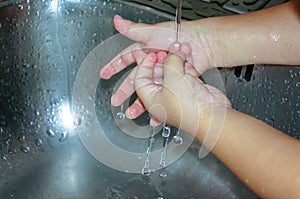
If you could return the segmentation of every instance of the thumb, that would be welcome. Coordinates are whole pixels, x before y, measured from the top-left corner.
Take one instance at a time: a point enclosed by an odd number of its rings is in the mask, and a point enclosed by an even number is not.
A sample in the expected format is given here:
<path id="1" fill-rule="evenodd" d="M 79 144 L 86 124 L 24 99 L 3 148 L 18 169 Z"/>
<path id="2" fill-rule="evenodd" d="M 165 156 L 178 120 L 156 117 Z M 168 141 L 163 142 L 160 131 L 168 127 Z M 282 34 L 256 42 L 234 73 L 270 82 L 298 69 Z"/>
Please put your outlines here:
<path id="1" fill-rule="evenodd" d="M 183 52 L 179 51 L 180 47 L 180 44 L 176 43 L 174 44 L 172 44 L 170 48 L 170 53 L 166 58 L 164 64 L 164 83 L 167 84 L 175 81 L 176 83 L 184 74 L 184 68 L 185 60 L 185 56 Z"/>
<path id="2" fill-rule="evenodd" d="M 127 20 L 118 15 L 115 15 L 114 18 L 114 25 L 117 31 L 119 32 L 126 37 L 134 41 L 142 43 L 146 43 L 148 39 L 147 34 L 145 34 L 145 28 L 151 27 L 149 26 L 151 25 L 140 23 L 136 23 L 129 20 Z M 135 31 L 132 31 L 133 30 Z"/>

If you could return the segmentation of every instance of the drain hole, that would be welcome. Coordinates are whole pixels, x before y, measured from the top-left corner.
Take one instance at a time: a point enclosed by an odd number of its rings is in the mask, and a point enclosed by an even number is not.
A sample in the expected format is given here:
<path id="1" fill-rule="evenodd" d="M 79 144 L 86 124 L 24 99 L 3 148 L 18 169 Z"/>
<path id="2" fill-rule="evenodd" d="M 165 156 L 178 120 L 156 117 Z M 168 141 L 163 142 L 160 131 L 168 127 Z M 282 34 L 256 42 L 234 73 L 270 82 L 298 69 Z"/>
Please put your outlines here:
<path id="1" fill-rule="evenodd" d="M 241 66 L 235 67 L 234 72 L 235 77 L 241 79 L 239 78 L 244 78 L 247 82 L 251 81 L 254 68 L 254 65 L 249 65 L 245 66 Z"/>
<path id="2" fill-rule="evenodd" d="M 245 76 L 244 77 L 247 82 L 249 82 L 251 80 L 253 72 L 254 66 L 255 65 L 248 65 L 246 68 Z"/>
<path id="3" fill-rule="evenodd" d="M 234 74 L 238 79 L 240 77 L 242 72 L 243 66 L 237 66 L 239 67 L 235 67 Z"/>

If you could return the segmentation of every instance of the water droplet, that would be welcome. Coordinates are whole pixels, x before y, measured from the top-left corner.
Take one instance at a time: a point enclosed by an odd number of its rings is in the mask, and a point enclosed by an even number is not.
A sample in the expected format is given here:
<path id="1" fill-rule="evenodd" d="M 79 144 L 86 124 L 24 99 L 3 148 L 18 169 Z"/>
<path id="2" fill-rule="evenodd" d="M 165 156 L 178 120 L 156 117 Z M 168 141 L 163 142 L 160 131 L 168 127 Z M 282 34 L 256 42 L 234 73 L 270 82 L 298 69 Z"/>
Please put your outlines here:
<path id="1" fill-rule="evenodd" d="M 170 134 L 171 130 L 169 126 L 165 126 L 163 129 L 162 133 L 162 137 L 166 138 L 170 136 Z"/>
<path id="2" fill-rule="evenodd" d="M 284 97 L 280 100 L 284 103 L 288 101 L 289 100 L 285 97 Z"/>
<path id="3" fill-rule="evenodd" d="M 78 114 L 73 114 L 73 122 L 74 126 L 79 126 L 81 123 L 81 119 L 76 115 Z"/>
<path id="4" fill-rule="evenodd" d="M 24 135 L 19 137 L 18 138 L 19 141 L 24 141 L 25 140 L 25 136 Z"/>
<path id="5" fill-rule="evenodd" d="M 164 171 L 162 171 L 159 176 L 162 178 L 166 178 L 167 177 L 167 173 Z"/>
<path id="6" fill-rule="evenodd" d="M 9 149 L 8 152 L 10 154 L 14 154 L 14 150 L 13 149 Z"/>
<path id="7" fill-rule="evenodd" d="M 300 119 L 300 110 L 297 110 L 297 114 Z"/>
<path id="8" fill-rule="evenodd" d="M 154 143 L 155 139 L 154 137 L 151 137 L 149 141 L 152 143 Z"/>
<path id="9" fill-rule="evenodd" d="M 300 82 L 297 82 L 296 85 L 296 87 L 300 87 Z"/>
<path id="10" fill-rule="evenodd" d="M 60 138 L 59 139 L 60 142 L 64 142 L 67 138 L 67 132 L 66 131 L 62 133 Z"/>
<path id="11" fill-rule="evenodd" d="M 272 126 L 274 126 L 274 124 L 275 120 L 272 118 L 267 118 L 265 119 L 268 124 Z"/>
<path id="12" fill-rule="evenodd" d="M 275 82 L 275 80 L 270 80 L 269 82 L 270 84 L 274 84 Z"/>
<path id="13" fill-rule="evenodd" d="M 116 118 L 119 120 L 121 120 L 125 119 L 125 114 L 123 112 L 119 112 L 116 114 Z"/>
<path id="14" fill-rule="evenodd" d="M 183 144 L 183 140 L 181 136 L 176 135 L 176 136 L 173 137 L 173 141 L 176 145 L 180 145 Z"/>
<path id="15" fill-rule="evenodd" d="M 23 4 L 18 4 L 18 8 L 21 10 L 23 10 L 24 7 Z"/>
<path id="16" fill-rule="evenodd" d="M 40 139 L 36 139 L 35 142 L 36 146 L 40 147 L 42 145 L 43 141 Z"/>
<path id="17" fill-rule="evenodd" d="M 70 56 L 70 61 L 73 61 L 75 58 L 75 56 L 73 55 Z"/>
<path id="18" fill-rule="evenodd" d="M 7 160 L 7 156 L 3 155 L 2 157 L 1 155 L 1 159 L 5 161 Z"/>
<path id="19" fill-rule="evenodd" d="M 158 196 L 157 199 L 165 199 L 161 196 Z"/>
<path id="20" fill-rule="evenodd" d="M 149 167 L 143 167 L 142 172 L 143 175 L 145 176 L 149 176 L 151 173 L 151 171 Z"/>
<path id="21" fill-rule="evenodd" d="M 159 165 L 163 168 L 167 167 L 166 166 L 165 157 L 161 158 L 161 159 L 159 163 Z M 162 154 L 162 156 L 163 156 L 163 155 Z"/>
<path id="22" fill-rule="evenodd" d="M 275 44 L 276 43 L 279 41 L 280 37 L 280 35 L 276 34 L 271 34 L 271 38 Z"/>
<path id="23" fill-rule="evenodd" d="M 49 129 L 48 128 L 47 133 L 50 137 L 55 137 L 55 132 L 54 134 L 53 130 Z"/>
<path id="24" fill-rule="evenodd" d="M 20 149 L 22 152 L 27 153 L 30 151 L 30 147 L 26 146 L 21 146 Z"/>
<path id="25" fill-rule="evenodd" d="M 284 80 L 285 85 L 286 84 L 289 84 L 291 82 L 288 80 Z"/>

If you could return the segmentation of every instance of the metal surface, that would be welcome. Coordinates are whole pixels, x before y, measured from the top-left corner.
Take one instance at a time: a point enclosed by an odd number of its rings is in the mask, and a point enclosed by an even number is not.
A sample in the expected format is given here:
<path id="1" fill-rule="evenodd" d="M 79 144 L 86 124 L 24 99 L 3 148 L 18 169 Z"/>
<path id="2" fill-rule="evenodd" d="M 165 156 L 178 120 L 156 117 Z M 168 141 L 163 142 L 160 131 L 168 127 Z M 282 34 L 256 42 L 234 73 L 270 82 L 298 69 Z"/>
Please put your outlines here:
<path id="1" fill-rule="evenodd" d="M 182 10 L 183 8 L 183 19 L 195 19 L 208 17 L 228 15 L 231 15 L 239 13 L 245 13 L 265 8 L 271 7 L 278 4 L 283 3 L 289 0 L 250 0 L 252 1 L 246 0 L 184 0 Z M 155 0 L 155 4 L 152 0 L 125 0 L 128 2 L 133 2 L 141 4 L 162 11 L 166 13 L 173 14 L 176 8 L 177 4 L 177 0 Z"/>
<path id="2" fill-rule="evenodd" d="M 199 144 L 195 143 L 179 160 L 167 168 L 168 177 L 164 179 L 159 177 L 159 172 L 154 173 L 149 177 L 145 177 L 140 174 L 132 174 L 120 172 L 107 167 L 96 160 L 87 152 L 77 136 L 67 130 L 60 114 L 71 101 L 70 97 L 77 70 L 87 54 L 99 43 L 116 33 L 113 28 L 112 18 L 116 13 L 133 20 L 151 23 L 171 19 L 166 16 L 148 8 L 124 4 L 112 1 L 46 1 L 21 1 L 17 3 L 6 1 L 0 3 L 0 121 L 0 198 L 157 198 L 161 196 L 169 198 L 256 198 L 256 196 L 236 179 L 233 174 L 211 155 L 200 161 L 197 157 Z M 227 93 L 236 108 L 257 117 L 294 136 L 299 136 L 300 130 L 299 120 L 300 116 L 299 99 L 299 68 L 285 67 L 256 67 L 250 82 L 244 81 L 243 76 L 236 78 L 231 70 L 221 70 L 226 84 Z M 102 83 L 99 88 L 103 90 L 100 96 L 99 114 L 111 130 L 111 137 L 116 141 L 120 134 L 112 119 L 109 102 L 115 78 Z"/>

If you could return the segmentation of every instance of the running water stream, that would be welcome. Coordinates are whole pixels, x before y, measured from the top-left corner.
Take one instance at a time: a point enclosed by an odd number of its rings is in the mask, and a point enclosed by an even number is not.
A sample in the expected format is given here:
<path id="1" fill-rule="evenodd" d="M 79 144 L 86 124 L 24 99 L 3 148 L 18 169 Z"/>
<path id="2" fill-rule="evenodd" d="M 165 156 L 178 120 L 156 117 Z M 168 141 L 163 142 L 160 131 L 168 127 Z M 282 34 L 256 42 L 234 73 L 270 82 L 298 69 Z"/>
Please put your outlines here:
<path id="1" fill-rule="evenodd" d="M 179 37 L 181 24 L 182 14 L 182 8 L 183 0 L 178 0 L 177 5 L 175 20 L 176 24 L 176 42 L 179 42 Z"/>
<path id="2" fill-rule="evenodd" d="M 167 147 L 169 139 L 171 132 L 171 127 L 164 123 L 163 125 L 162 132 L 163 143 L 163 147 L 159 164 L 161 168 L 160 177 L 164 178 L 167 177 L 166 168 L 166 157 Z M 142 170 L 142 174 L 148 176 L 151 174 L 150 163 L 150 156 L 152 147 L 155 140 L 154 137 L 154 128 L 150 126 L 150 136 L 148 141 L 148 145 L 146 153 L 146 158 L 144 166 Z M 183 0 L 178 0 L 177 5 L 175 20 L 176 30 L 176 42 L 179 42 L 179 37 L 181 25 L 182 12 L 182 8 Z M 179 128 L 176 134 L 173 138 L 173 142 L 177 145 L 181 145 L 183 143 L 183 139 L 180 135 L 180 130 Z"/>

